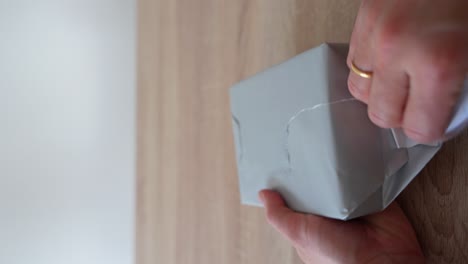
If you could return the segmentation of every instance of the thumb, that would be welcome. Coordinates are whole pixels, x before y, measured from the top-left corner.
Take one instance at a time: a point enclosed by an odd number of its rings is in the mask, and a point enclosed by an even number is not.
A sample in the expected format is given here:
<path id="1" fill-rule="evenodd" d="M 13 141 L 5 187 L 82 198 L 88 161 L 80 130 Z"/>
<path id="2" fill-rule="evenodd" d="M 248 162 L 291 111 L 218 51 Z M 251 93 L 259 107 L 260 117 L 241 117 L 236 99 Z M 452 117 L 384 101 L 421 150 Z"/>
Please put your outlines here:
<path id="1" fill-rule="evenodd" d="M 320 217 L 312 215 L 306 215 L 295 212 L 288 208 L 285 202 L 278 192 L 268 190 L 264 190 L 259 193 L 259 197 L 265 207 L 267 220 L 274 228 L 288 239 L 294 246 L 302 246 L 307 245 L 310 238 L 310 231 L 317 230 Z"/>

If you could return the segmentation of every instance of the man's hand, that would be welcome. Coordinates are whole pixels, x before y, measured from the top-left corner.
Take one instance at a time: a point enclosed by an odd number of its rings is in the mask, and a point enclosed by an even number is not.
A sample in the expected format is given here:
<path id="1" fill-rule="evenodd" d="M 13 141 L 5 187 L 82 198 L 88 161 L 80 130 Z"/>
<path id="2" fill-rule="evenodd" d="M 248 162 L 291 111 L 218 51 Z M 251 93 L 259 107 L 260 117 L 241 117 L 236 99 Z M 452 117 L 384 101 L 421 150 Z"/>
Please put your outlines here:
<path id="1" fill-rule="evenodd" d="M 346 222 L 313 215 L 308 215 L 297 213 L 289 209 L 279 194 L 273 191 L 263 190 L 259 195 L 266 209 L 266 215 L 269 223 L 288 239 L 294 246 L 302 260 L 307 264 L 344 263 L 357 263 L 361 264 L 376 263 L 410 263 L 415 264 L 424 263 L 424 258 L 413 229 L 399 206 L 395 203 L 382 212 L 355 220 Z"/>
<path id="2" fill-rule="evenodd" d="M 348 61 L 350 68 L 352 63 L 362 71 L 372 72 L 372 78 L 366 80 L 351 71 L 348 81 L 349 91 L 358 99 L 368 104 L 368 115 L 375 124 L 385 128 L 402 127 L 407 135 L 418 142 L 425 143 L 441 139 L 450 121 L 454 106 L 457 102 L 468 68 L 468 0 L 363 0 L 355 25 L 351 40 Z"/>

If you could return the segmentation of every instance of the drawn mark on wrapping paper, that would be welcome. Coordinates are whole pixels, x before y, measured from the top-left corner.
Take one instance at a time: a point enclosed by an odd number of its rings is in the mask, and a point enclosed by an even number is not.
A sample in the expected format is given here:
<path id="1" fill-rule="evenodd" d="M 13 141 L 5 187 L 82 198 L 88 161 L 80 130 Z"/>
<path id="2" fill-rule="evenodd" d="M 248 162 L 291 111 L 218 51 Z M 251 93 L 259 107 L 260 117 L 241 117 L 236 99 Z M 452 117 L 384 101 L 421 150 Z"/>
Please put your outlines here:
<path id="1" fill-rule="evenodd" d="M 232 114 L 231 114 L 233 122 L 234 120 L 235 125 L 237 128 L 238 141 L 239 149 L 239 162 L 243 159 L 244 149 L 242 138 L 241 127 L 240 123 L 237 117 Z"/>
<path id="2" fill-rule="evenodd" d="M 357 101 L 357 99 L 353 98 L 345 98 L 347 99 L 343 99 L 327 103 L 322 103 L 315 105 L 311 107 L 304 108 L 299 111 L 290 118 L 286 125 L 286 141 L 285 146 L 289 169 L 291 170 L 291 157 L 288 144 L 288 138 L 290 134 L 290 127 L 291 125 L 298 117 L 306 112 L 312 111 L 321 107 L 333 105 L 352 101 Z"/>

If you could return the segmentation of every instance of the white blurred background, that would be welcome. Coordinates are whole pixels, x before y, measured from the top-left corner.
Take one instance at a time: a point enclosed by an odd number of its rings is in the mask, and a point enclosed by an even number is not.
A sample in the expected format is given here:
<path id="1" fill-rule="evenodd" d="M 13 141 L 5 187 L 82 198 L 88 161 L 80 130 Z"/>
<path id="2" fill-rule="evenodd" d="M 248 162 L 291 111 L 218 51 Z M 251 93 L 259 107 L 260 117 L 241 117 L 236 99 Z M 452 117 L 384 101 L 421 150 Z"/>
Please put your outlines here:
<path id="1" fill-rule="evenodd" d="M 0 264 L 28 263 L 39 264 L 129 264 L 134 262 L 135 130 L 135 23 L 136 5 L 135 0 L 0 0 Z"/>

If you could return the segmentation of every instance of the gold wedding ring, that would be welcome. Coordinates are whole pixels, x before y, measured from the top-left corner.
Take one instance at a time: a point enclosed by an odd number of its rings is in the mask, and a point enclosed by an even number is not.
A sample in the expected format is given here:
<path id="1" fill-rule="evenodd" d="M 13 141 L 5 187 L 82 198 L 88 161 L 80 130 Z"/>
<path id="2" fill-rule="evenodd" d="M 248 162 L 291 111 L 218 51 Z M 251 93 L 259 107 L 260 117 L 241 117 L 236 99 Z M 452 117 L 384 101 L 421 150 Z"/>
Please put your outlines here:
<path id="1" fill-rule="evenodd" d="M 372 72 L 364 71 L 358 68 L 352 60 L 351 65 L 351 70 L 358 75 L 363 78 L 367 79 L 371 79 L 373 74 Z"/>

